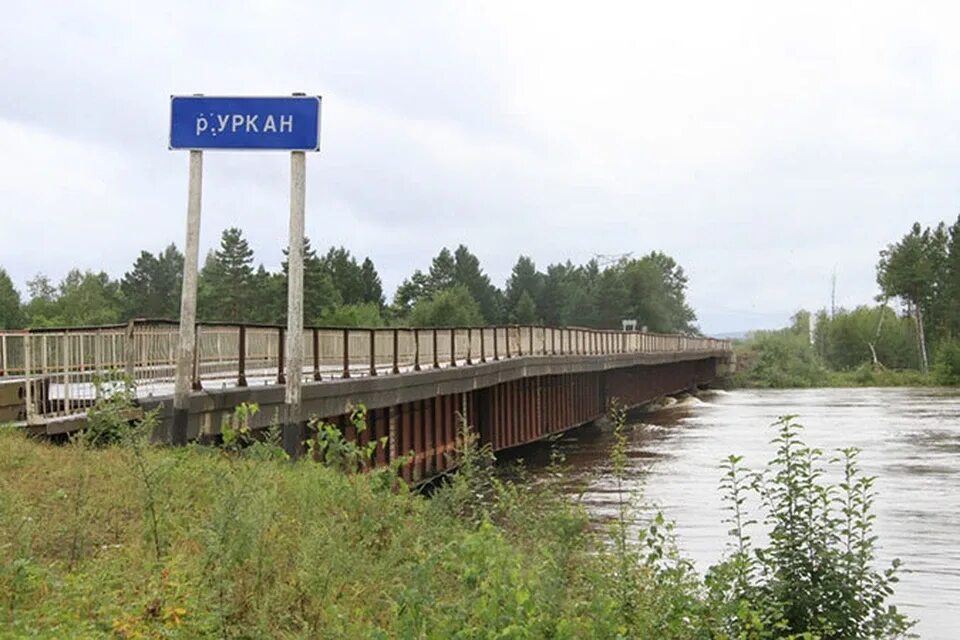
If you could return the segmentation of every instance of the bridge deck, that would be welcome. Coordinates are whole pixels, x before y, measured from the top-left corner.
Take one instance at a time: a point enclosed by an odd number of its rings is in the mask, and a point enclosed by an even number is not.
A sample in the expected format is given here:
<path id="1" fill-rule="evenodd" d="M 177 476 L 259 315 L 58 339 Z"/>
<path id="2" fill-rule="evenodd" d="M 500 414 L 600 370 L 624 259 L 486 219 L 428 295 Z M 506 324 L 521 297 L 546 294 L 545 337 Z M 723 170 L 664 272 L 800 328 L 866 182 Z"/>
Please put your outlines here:
<path id="1" fill-rule="evenodd" d="M 304 414 L 339 423 L 348 436 L 362 441 L 383 438 L 387 444 L 377 446 L 376 461 L 384 464 L 408 451 L 415 455 L 404 468 L 404 477 L 416 480 L 447 469 L 460 419 L 469 421 L 495 450 L 513 447 L 600 417 L 613 396 L 630 405 L 710 382 L 718 373 L 718 365 L 731 355 L 729 342 L 700 337 L 586 329 L 513 326 L 410 329 L 370 329 L 312 328 L 305 331 L 307 353 L 302 400 Z M 144 409 L 159 409 L 160 437 L 165 437 L 172 421 L 172 391 L 177 327 L 173 322 L 137 321 L 121 326 L 63 330 L 0 333 L 0 421 L 17 420 L 35 433 L 58 434 L 84 428 L 87 410 L 104 389 L 117 384 L 117 372 L 135 382 L 137 399 Z M 189 412 L 189 437 L 215 437 L 240 402 L 256 402 L 261 408 L 251 427 L 263 427 L 284 421 L 284 328 L 243 325 L 197 325 L 198 342 Z M 370 432 L 355 433 L 346 416 L 360 402 L 369 410 Z"/>

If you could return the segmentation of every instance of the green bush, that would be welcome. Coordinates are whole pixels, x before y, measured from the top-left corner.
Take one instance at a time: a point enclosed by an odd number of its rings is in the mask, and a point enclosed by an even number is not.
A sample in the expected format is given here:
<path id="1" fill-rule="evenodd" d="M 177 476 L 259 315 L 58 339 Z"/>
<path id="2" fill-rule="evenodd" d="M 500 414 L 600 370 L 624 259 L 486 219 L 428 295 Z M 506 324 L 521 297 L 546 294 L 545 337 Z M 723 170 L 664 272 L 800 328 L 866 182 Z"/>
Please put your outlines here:
<path id="1" fill-rule="evenodd" d="M 806 335 L 788 329 L 783 331 L 760 332 L 751 335 L 747 341 L 739 345 L 737 353 L 738 361 L 743 363 L 744 369 L 735 376 L 734 385 L 741 386 L 768 388 L 783 388 L 812 387 L 822 384 L 826 373 L 816 356 Z"/>
<path id="2" fill-rule="evenodd" d="M 824 382 L 824 386 L 837 387 L 886 387 L 923 386 L 931 384 L 931 377 L 917 370 L 897 370 L 878 367 L 868 364 L 864 364 L 852 371 L 829 372 Z"/>
<path id="3" fill-rule="evenodd" d="M 874 477 L 864 476 L 857 465 L 857 449 L 842 449 L 832 461 L 842 465 L 843 480 L 837 485 L 824 482 L 823 451 L 806 446 L 799 438 L 801 427 L 788 415 L 773 425 L 778 428 L 776 455 L 764 471 L 756 475 L 742 468 L 738 456 L 730 456 L 724 464 L 725 476 L 721 484 L 731 527 L 732 551 L 725 561 L 711 569 L 706 579 L 714 611 L 720 612 L 721 627 L 732 637 L 766 638 L 797 637 L 848 639 L 901 637 L 913 626 L 894 606 L 886 604 L 897 581 L 898 559 L 882 572 L 875 571 L 874 499 Z M 769 541 L 765 547 L 754 547 L 749 532 L 758 522 L 747 513 L 746 505 L 750 493 L 755 494 L 764 510 L 762 522 L 766 527 Z"/>
<path id="4" fill-rule="evenodd" d="M 933 371 L 935 381 L 940 384 L 947 385 L 960 385 L 960 339 L 952 338 L 943 341 L 939 346 L 935 354 Z"/>

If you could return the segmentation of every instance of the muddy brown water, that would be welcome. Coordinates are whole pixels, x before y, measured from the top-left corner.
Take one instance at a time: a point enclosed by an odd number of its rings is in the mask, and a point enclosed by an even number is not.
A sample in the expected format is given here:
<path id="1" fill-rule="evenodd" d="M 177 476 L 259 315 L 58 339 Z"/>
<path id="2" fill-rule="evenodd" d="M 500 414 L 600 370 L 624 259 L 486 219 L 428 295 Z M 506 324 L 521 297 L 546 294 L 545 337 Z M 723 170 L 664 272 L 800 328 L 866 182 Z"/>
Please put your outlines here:
<path id="1" fill-rule="evenodd" d="M 631 418 L 627 456 L 629 488 L 639 490 L 642 502 L 655 504 L 675 523 L 681 552 L 702 571 L 721 558 L 728 540 L 718 485 L 721 459 L 732 453 L 744 456 L 744 464 L 758 470 L 774 453 L 772 422 L 784 414 L 795 414 L 804 426 L 803 440 L 829 453 L 843 447 L 858 447 L 863 472 L 877 476 L 876 532 L 879 537 L 878 555 L 883 568 L 895 557 L 904 561 L 894 602 L 919 623 L 914 630 L 923 638 L 947 640 L 960 637 L 960 389 L 867 389 L 745 390 L 709 393 L 699 398 L 684 398 L 674 406 Z M 568 492 L 581 498 L 592 518 L 601 523 L 617 514 L 618 496 L 610 462 L 611 430 L 593 425 L 569 433 L 556 444 L 568 461 Z M 526 453 L 533 476 L 546 465 L 545 447 Z"/>

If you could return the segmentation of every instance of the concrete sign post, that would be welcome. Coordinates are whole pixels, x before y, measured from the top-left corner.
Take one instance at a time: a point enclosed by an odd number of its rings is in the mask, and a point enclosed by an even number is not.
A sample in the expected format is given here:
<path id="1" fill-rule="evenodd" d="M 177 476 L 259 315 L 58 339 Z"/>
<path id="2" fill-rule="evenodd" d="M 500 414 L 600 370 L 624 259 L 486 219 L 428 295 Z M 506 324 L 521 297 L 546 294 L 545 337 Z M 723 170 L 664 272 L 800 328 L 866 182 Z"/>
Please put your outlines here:
<path id="1" fill-rule="evenodd" d="M 189 397 L 191 389 L 196 337 L 195 333 L 198 274 L 200 219 L 202 195 L 202 174 L 203 152 L 199 150 L 190 150 L 187 220 L 187 229 L 185 243 L 180 312 L 179 343 L 176 361 L 174 399 L 173 431 L 170 437 L 174 445 L 186 444 Z"/>
<path id="2" fill-rule="evenodd" d="M 288 305 L 286 343 L 285 401 L 287 414 L 283 429 L 283 445 L 286 452 L 294 455 L 298 454 L 303 437 L 301 409 L 301 381 L 304 357 L 303 332 L 303 260 L 305 213 L 305 177 L 306 157 L 303 151 L 293 151 L 291 155 L 291 174 L 288 267 Z"/>
<path id="3" fill-rule="evenodd" d="M 299 454 L 303 432 L 301 409 L 301 390 L 303 358 L 303 257 L 305 202 L 305 151 L 319 151 L 321 97 L 295 94 L 291 97 L 237 97 L 177 96 L 171 97 L 170 149 L 190 149 L 190 173 L 187 229 L 177 365 L 176 370 L 172 443 L 186 444 L 188 432 L 189 401 L 196 347 L 196 306 L 203 150 L 279 150 L 291 152 L 290 242 L 288 268 L 288 326 L 285 345 L 280 345 L 286 354 L 285 391 L 286 412 L 283 429 L 284 448 L 292 457 Z"/>

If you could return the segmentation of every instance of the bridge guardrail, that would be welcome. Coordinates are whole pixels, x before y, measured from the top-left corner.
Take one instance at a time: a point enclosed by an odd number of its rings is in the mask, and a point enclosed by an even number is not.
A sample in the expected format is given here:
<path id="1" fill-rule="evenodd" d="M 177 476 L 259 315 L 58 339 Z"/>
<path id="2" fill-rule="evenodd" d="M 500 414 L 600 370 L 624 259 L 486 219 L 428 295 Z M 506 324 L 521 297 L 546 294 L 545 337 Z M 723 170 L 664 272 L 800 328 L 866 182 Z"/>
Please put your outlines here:
<path id="1" fill-rule="evenodd" d="M 732 348 L 728 341 L 698 336 L 584 328 L 514 325 L 489 327 L 374 328 L 309 327 L 304 330 L 305 359 L 305 382 L 364 376 L 392 375 L 432 368 L 454 367 L 527 356 L 603 355 L 633 353 L 727 351 Z M 135 383 L 139 397 L 171 394 L 173 389 L 178 333 L 177 322 L 162 320 L 134 320 L 124 325 L 0 332 L 0 378 L 25 378 L 27 423 L 83 412 L 96 401 L 97 379 L 121 371 Z M 284 327 L 278 325 L 198 323 L 193 379 L 193 389 L 284 383 Z"/>

